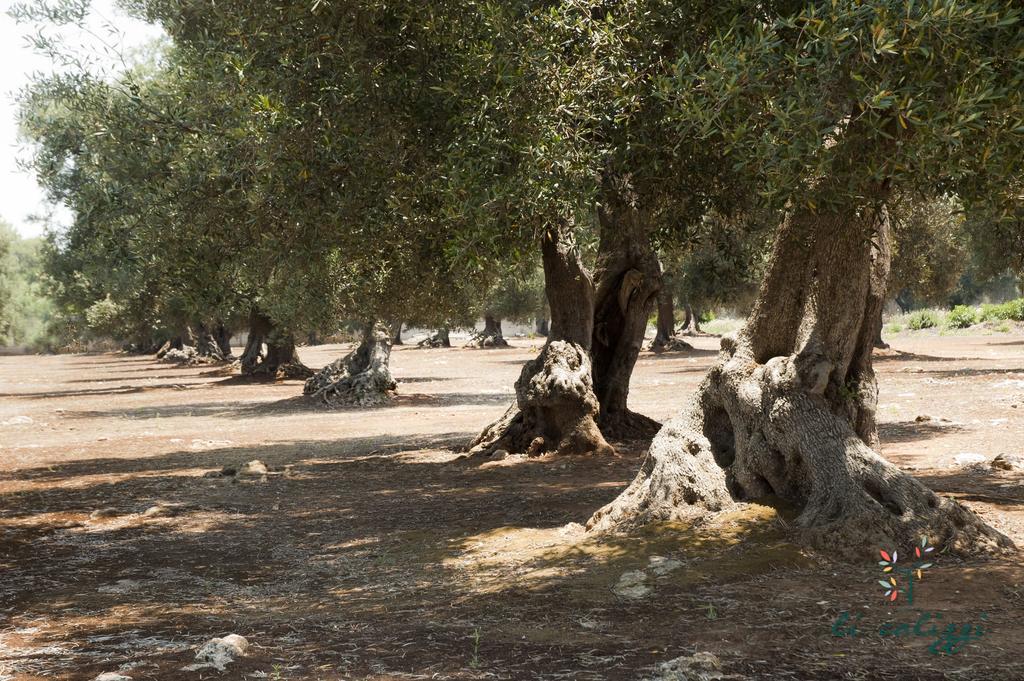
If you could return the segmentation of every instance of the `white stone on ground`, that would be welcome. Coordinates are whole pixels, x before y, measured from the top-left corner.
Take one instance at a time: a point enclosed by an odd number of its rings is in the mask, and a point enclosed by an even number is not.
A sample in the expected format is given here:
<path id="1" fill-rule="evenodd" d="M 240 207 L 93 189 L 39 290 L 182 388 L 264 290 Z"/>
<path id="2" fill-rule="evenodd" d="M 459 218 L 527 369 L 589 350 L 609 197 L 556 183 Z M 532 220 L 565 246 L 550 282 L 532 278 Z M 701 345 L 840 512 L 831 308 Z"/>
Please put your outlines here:
<path id="1" fill-rule="evenodd" d="M 717 656 L 709 652 L 698 652 L 691 656 L 682 656 L 659 665 L 654 676 L 645 677 L 644 681 L 714 681 L 728 678 L 721 673 L 721 664 Z"/>
<path id="2" fill-rule="evenodd" d="M 198 651 L 195 657 L 196 663 L 182 668 L 186 671 L 194 671 L 209 668 L 213 668 L 223 672 L 227 665 L 233 662 L 238 658 L 245 656 L 249 645 L 245 638 L 236 634 L 230 634 L 221 638 L 214 638 L 205 643 Z"/>
<path id="3" fill-rule="evenodd" d="M 682 567 L 683 563 L 678 560 L 655 555 L 649 558 L 649 569 L 657 576 L 664 576 Z"/>
<path id="4" fill-rule="evenodd" d="M 132 677 L 122 674 L 114 672 L 105 672 L 95 677 L 93 681 L 132 681 Z"/>
<path id="5" fill-rule="evenodd" d="M 630 599 L 640 599 L 646 596 L 651 592 L 651 588 L 646 585 L 647 577 L 646 573 L 641 570 L 634 570 L 623 573 L 617 583 L 612 590 L 615 594 L 623 598 Z"/>
<path id="6" fill-rule="evenodd" d="M 1007 470 L 1024 471 L 1024 456 L 1012 454 L 1001 454 L 991 461 L 992 468 L 1003 470 Z"/>
<path id="7" fill-rule="evenodd" d="M 24 425 L 31 424 L 34 422 L 30 416 L 18 415 L 0 422 L 0 426 Z"/>
<path id="8" fill-rule="evenodd" d="M 987 462 L 987 457 L 981 454 L 968 452 L 963 452 L 954 456 L 954 466 L 966 467 L 973 466 Z"/>
<path id="9" fill-rule="evenodd" d="M 265 475 L 269 472 L 267 467 L 261 460 L 256 459 L 245 463 L 238 468 L 238 475 L 245 476 L 258 476 Z"/>

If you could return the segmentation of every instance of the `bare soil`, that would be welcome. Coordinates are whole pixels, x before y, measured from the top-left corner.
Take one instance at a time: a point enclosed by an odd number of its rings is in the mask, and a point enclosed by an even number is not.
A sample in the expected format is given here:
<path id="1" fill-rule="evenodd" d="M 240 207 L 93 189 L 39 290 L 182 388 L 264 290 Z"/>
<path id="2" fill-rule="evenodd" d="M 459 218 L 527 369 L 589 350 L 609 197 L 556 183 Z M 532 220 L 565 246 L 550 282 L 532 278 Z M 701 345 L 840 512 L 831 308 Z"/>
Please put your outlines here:
<path id="1" fill-rule="evenodd" d="M 0 678 L 85 680 L 118 669 L 134 679 L 637 679 L 657 676 L 652 667 L 673 658 L 707 650 L 720 657 L 726 679 L 1024 679 L 1024 570 L 1018 557 L 963 562 L 940 554 L 915 588 L 915 604 L 884 602 L 876 563 L 845 564 L 792 543 L 784 520 L 772 508 L 755 506 L 702 528 L 659 526 L 633 537 L 589 537 L 579 525 L 632 479 L 644 443 L 618 443 L 622 456 L 612 459 L 474 461 L 461 458 L 458 449 L 507 407 L 521 364 L 536 355 L 540 341 L 516 340 L 501 350 L 395 348 L 392 364 L 401 395 L 387 408 L 335 410 L 299 397 L 301 382 L 245 382 L 221 367 L 177 367 L 145 357 L 108 354 L 0 358 Z M 883 453 L 943 493 L 956 497 L 1024 547 L 1024 474 L 955 464 L 958 454 L 1021 454 L 1024 447 L 1024 336 L 905 336 L 879 355 Z M 661 421 L 674 413 L 714 359 L 717 338 L 695 338 L 693 352 L 641 355 L 629 407 Z M 226 671 L 183 671 L 205 640 L 230 633 L 244 635 L 253 647 Z M 951 623 L 985 626 L 955 654 L 929 652 L 929 646 Z M 917 620 L 923 611 L 942 618 L 936 635 L 882 636 L 878 628 Z M 643 569 L 648 595 L 633 600 L 612 592 L 622 574 Z M 301 348 L 302 360 L 316 368 L 338 357 L 344 346 Z M 220 476 L 218 472 L 256 458 L 268 465 L 267 476 Z M 843 611 L 860 615 L 857 637 L 832 626 Z M 659 577 L 650 562 L 656 555 L 682 563 Z"/>

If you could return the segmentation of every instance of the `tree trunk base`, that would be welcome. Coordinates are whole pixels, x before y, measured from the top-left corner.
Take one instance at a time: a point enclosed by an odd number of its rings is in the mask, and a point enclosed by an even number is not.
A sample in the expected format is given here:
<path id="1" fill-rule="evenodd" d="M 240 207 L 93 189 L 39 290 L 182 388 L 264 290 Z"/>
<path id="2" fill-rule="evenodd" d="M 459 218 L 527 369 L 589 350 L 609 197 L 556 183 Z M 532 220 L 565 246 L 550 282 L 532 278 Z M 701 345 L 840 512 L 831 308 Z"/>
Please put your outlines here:
<path id="1" fill-rule="evenodd" d="M 435 332 L 435 333 L 424 338 L 417 343 L 417 347 L 422 348 L 450 348 L 451 346 L 449 330 L 443 329 Z"/>
<path id="2" fill-rule="evenodd" d="M 897 548 L 917 544 L 922 537 L 959 555 L 998 552 L 1012 547 L 1012 542 L 959 503 L 940 496 L 878 455 L 855 433 L 846 416 L 834 413 L 820 392 L 823 367 L 803 365 L 797 356 L 776 357 L 761 366 L 738 354 L 714 367 L 684 412 L 668 422 L 656 436 L 639 475 L 620 496 L 589 519 L 588 528 L 600 531 L 621 530 L 656 521 L 699 521 L 742 502 L 778 497 L 802 509 L 794 524 L 802 542 L 847 557 L 862 557 L 883 547 Z"/>
<path id="3" fill-rule="evenodd" d="M 682 352 L 694 350 L 694 347 L 689 343 L 681 338 L 677 334 L 666 339 L 655 337 L 648 349 L 657 354 L 665 352 Z"/>
<path id="4" fill-rule="evenodd" d="M 305 395 L 314 397 L 334 406 L 376 406 L 388 403 L 397 389 L 397 385 L 389 370 L 391 338 L 388 328 L 379 325 L 364 332 L 362 343 L 353 351 L 316 372 L 306 381 L 303 391 Z"/>
<path id="5" fill-rule="evenodd" d="M 589 354 L 579 345 L 563 341 L 554 341 L 547 344 L 538 357 L 525 365 L 516 384 L 517 400 L 500 419 L 488 426 L 470 445 L 470 455 L 488 457 L 499 451 L 534 456 L 550 453 L 562 455 L 612 455 L 615 451 L 606 441 L 597 425 L 598 405 L 593 389 Z"/>
<path id="6" fill-rule="evenodd" d="M 474 334 L 465 345 L 466 348 L 482 348 L 486 349 L 493 348 L 507 348 L 509 345 L 502 335 L 490 332 L 485 330 Z"/>
<path id="7" fill-rule="evenodd" d="M 662 424 L 644 415 L 628 410 L 607 414 L 602 414 L 599 419 L 599 426 L 603 435 L 608 439 L 624 441 L 650 441 L 660 429 Z"/>

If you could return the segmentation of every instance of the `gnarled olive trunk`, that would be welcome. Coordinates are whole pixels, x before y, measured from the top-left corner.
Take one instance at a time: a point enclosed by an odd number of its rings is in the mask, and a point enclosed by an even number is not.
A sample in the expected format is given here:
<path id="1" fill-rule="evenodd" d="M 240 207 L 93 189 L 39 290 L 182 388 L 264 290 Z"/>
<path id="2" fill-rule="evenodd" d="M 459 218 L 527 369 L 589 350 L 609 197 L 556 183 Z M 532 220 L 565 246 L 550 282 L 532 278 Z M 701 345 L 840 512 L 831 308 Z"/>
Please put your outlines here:
<path id="1" fill-rule="evenodd" d="M 924 535 L 961 553 L 1009 545 L 1009 541 L 957 502 L 940 497 L 873 451 L 877 439 L 875 416 L 877 389 L 870 357 L 889 268 L 890 251 L 888 215 L 882 208 L 819 214 L 803 210 L 792 212 L 778 234 L 766 277 L 749 320 L 736 337 L 723 338 L 721 356 L 681 414 L 667 422 L 655 438 L 639 474 L 618 498 L 595 514 L 588 523 L 591 528 L 612 530 L 660 520 L 693 520 L 743 501 L 779 497 L 802 510 L 794 523 L 808 543 L 840 553 L 861 555 L 880 546 L 900 547 L 915 543 Z"/>
<path id="2" fill-rule="evenodd" d="M 292 378 L 306 378 L 312 375 L 313 371 L 302 363 L 298 356 L 293 335 L 277 327 L 269 317 L 257 309 L 253 309 L 250 314 L 249 333 L 246 345 L 240 360 L 241 374 L 247 376 L 267 376 L 279 379 Z"/>
<path id="3" fill-rule="evenodd" d="M 649 318 L 658 293 L 662 287 L 661 267 L 649 238 L 649 226 L 646 214 L 625 200 L 613 200 L 599 207 L 600 240 L 595 271 L 594 324 L 591 348 L 594 390 L 600 405 L 599 425 L 606 437 L 624 438 L 651 437 L 660 424 L 645 416 L 630 411 L 627 407 L 630 379 L 642 346 Z"/>
<path id="4" fill-rule="evenodd" d="M 434 334 L 429 335 L 419 341 L 416 346 L 423 348 L 451 348 L 450 335 L 450 330 L 448 326 L 442 326 L 436 330 Z"/>
<path id="5" fill-rule="evenodd" d="M 392 337 L 392 345 L 403 345 L 402 335 L 402 331 L 404 323 L 403 320 L 399 319 L 392 322 L 390 326 Z"/>
<path id="6" fill-rule="evenodd" d="M 663 272 L 662 277 L 663 282 L 661 290 L 657 293 L 657 311 L 656 334 L 649 348 L 652 352 L 659 353 L 670 351 L 692 350 L 693 346 L 675 335 L 674 301 L 668 280 L 668 275 Z"/>
<path id="7" fill-rule="evenodd" d="M 230 359 L 232 355 L 231 341 L 232 335 L 231 331 L 222 323 L 218 323 L 214 328 L 214 336 L 222 355 L 226 359 Z"/>
<path id="8" fill-rule="evenodd" d="M 604 439 L 597 425 L 599 406 L 593 387 L 590 348 L 593 336 L 594 285 L 571 238 L 570 225 L 552 225 L 541 240 L 546 293 L 550 307 L 551 319 L 548 340 L 538 357 L 525 364 L 515 385 L 516 401 L 501 418 L 486 428 L 470 446 L 470 454 L 489 456 L 501 451 L 537 455 L 549 452 L 564 454 L 609 454 L 615 452 Z"/>
<path id="9" fill-rule="evenodd" d="M 225 356 L 212 327 L 204 322 L 201 322 L 197 325 L 195 346 L 197 356 L 205 359 L 209 361 L 223 361 Z"/>
<path id="10" fill-rule="evenodd" d="M 705 335 L 700 326 L 700 311 L 695 309 L 689 301 L 684 304 L 684 319 L 680 333 L 687 336 L 700 336 Z"/>
<path id="11" fill-rule="evenodd" d="M 360 343 L 352 352 L 324 367 L 307 380 L 304 386 L 304 394 L 316 397 L 332 405 L 374 406 L 388 402 L 398 386 L 390 373 L 389 364 L 392 342 L 392 331 L 386 325 L 379 323 L 368 323 L 364 327 Z"/>
<path id="12" fill-rule="evenodd" d="M 465 347 L 496 348 L 501 348 L 508 347 L 508 342 L 504 339 L 502 329 L 502 320 L 489 312 L 484 313 L 484 326 L 483 330 L 475 333 Z"/>

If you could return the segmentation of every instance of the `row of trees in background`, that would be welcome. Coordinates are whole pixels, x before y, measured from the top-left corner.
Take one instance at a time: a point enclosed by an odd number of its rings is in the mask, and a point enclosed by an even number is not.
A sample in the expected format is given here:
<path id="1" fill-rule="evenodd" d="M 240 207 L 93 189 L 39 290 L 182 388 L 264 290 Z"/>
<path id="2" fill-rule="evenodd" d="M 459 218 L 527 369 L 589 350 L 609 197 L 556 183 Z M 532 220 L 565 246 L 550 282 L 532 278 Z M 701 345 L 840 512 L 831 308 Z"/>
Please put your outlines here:
<path id="1" fill-rule="evenodd" d="M 590 522 L 595 529 L 698 517 L 746 499 L 782 497 L 802 510 L 796 522 L 812 543 L 851 550 L 928 534 L 963 550 L 1001 545 L 1006 540 L 954 502 L 942 499 L 874 453 L 876 386 L 871 360 L 885 300 L 905 293 L 922 301 L 957 278 L 948 262 L 970 262 L 980 277 L 1020 263 L 1019 173 L 1024 137 L 1024 22 L 1013 2 L 990 0 L 771 1 L 592 0 L 503 2 L 218 0 L 131 0 L 125 4 L 166 31 L 170 41 L 154 60 L 103 80 L 82 63 L 35 83 L 23 96 L 22 128 L 34 143 L 33 167 L 55 201 L 70 207 L 75 221 L 55 242 L 50 268 L 62 311 L 111 320 L 123 333 L 151 343 L 188 326 L 198 348 L 218 348 L 219 329 L 248 327 L 254 343 L 242 359 L 249 370 L 305 375 L 294 353 L 296 335 L 351 320 L 360 328 L 358 348 L 307 379 L 304 391 L 332 403 L 379 404 L 395 386 L 387 366 L 397 320 L 437 329 L 480 315 L 498 320 L 509 300 L 539 302 L 528 283 L 541 270 L 550 323 L 547 344 L 516 381 L 516 402 L 471 444 L 472 453 L 611 453 L 611 442 L 658 433 L 636 481 Z M 751 309 L 746 326 L 723 341 L 720 359 L 678 417 L 664 426 L 628 409 L 629 381 L 655 304 L 667 313 L 673 294 L 696 310 L 728 302 Z M 21 6 L 14 11 L 27 20 L 79 21 L 83 2 Z M 479 341 L 496 343 L 493 323 Z"/>

